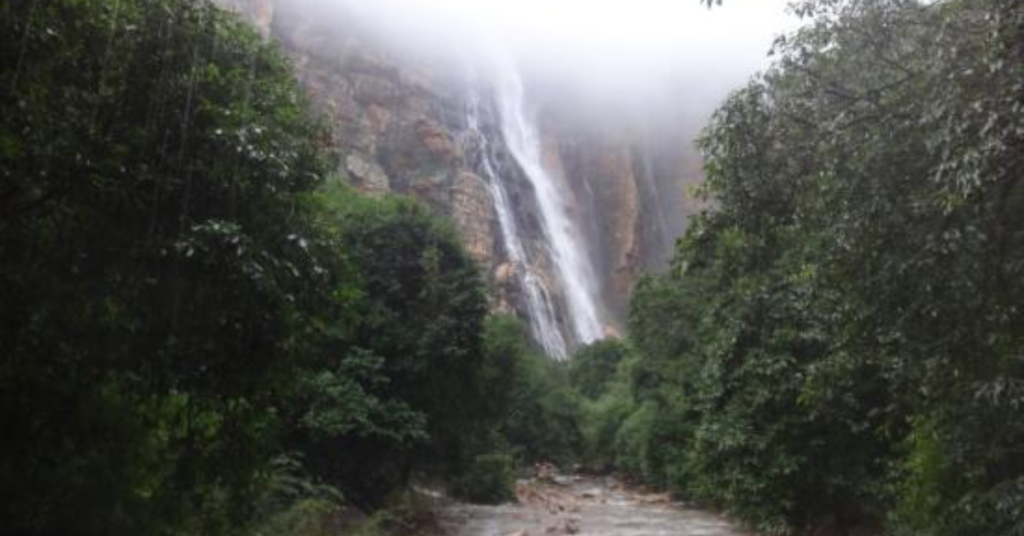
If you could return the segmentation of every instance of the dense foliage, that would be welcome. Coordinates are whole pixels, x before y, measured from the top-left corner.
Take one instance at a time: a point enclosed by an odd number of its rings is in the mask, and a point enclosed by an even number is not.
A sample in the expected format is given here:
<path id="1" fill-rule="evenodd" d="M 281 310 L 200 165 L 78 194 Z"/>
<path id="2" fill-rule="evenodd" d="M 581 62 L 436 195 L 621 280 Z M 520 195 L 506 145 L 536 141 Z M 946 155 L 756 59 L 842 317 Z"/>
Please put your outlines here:
<path id="1" fill-rule="evenodd" d="M 0 77 L 0 165 L 4 179 L 0 201 L 0 277 L 4 456 L 0 462 L 1 518 L 17 530 L 146 531 L 139 523 L 166 527 L 188 518 L 212 531 L 217 524 L 247 518 L 266 452 L 259 438 L 273 426 L 272 402 L 309 289 L 320 277 L 300 237 L 311 233 L 296 196 L 314 187 L 327 166 L 319 146 L 323 130 L 306 114 L 282 55 L 221 13 L 200 2 L 6 1 L 0 11 L 3 59 Z"/>
<path id="2" fill-rule="evenodd" d="M 292 420 L 301 424 L 290 436 L 291 444 L 305 454 L 310 469 L 346 490 L 352 499 L 372 506 L 409 477 L 414 466 L 455 472 L 465 455 L 466 434 L 491 416 L 465 403 L 483 397 L 477 382 L 483 362 L 482 327 L 487 310 L 483 282 L 477 266 L 461 246 L 452 227 L 409 199 L 374 200 L 357 196 L 339 186 L 322 188 L 316 197 L 319 216 L 330 235 L 331 252 L 343 256 L 327 274 L 338 274 L 322 306 L 315 311 L 302 340 L 304 358 L 295 391 Z"/>
<path id="3" fill-rule="evenodd" d="M 600 432 L 617 456 L 640 461 L 618 465 L 689 497 L 722 505 L 772 535 L 816 527 L 884 526 L 886 533 L 941 536 L 1024 534 L 1024 188 L 1024 38 L 1024 4 L 1010 0 L 949 0 L 924 4 L 909 0 L 821 0 L 796 6 L 813 23 L 777 44 L 778 61 L 769 72 L 733 95 L 717 112 L 699 144 L 706 155 L 708 210 L 693 220 L 668 274 L 641 281 L 632 300 L 629 327 L 637 358 L 605 394 L 604 410 L 627 414 L 620 429 Z M 608 438 L 630 436 L 637 445 Z"/>
<path id="4" fill-rule="evenodd" d="M 567 464 L 574 462 L 582 441 L 580 426 L 581 412 L 579 397 L 570 383 L 568 369 L 564 364 L 543 354 L 530 341 L 524 325 L 513 318 L 496 314 L 487 320 L 485 336 L 485 364 L 480 385 L 490 388 L 488 413 L 496 416 L 494 433 L 496 444 L 523 463 L 548 462 Z"/>
<path id="5" fill-rule="evenodd" d="M 538 354 L 517 320 L 489 314 L 482 275 L 447 223 L 410 199 L 365 199 L 333 176 L 328 134 L 306 104 L 283 55 L 242 23 L 201 0 L 15 0 L 0 4 L 0 394 L 4 438 L 0 460 L 0 533 L 159 534 L 315 533 L 345 504 L 372 511 L 417 475 L 447 479 L 456 494 L 490 503 L 509 499 L 514 463 L 580 461 L 593 470 L 619 470 L 693 499 L 723 506 L 768 534 L 861 527 L 900 536 L 1024 535 L 1024 75 L 1024 6 L 1013 0 L 813 0 L 796 7 L 814 23 L 777 44 L 777 65 L 722 105 L 700 142 L 707 159 L 708 210 L 693 220 L 668 273 L 639 282 L 630 307 L 628 342 L 604 341 L 580 349 L 569 367 Z"/>
<path id="6" fill-rule="evenodd" d="M 0 394 L 4 440 L 0 460 L 0 532 L 25 534 L 210 534 L 312 531 L 343 503 L 372 509 L 419 472 L 467 482 L 466 494 L 508 498 L 510 452 L 558 456 L 570 450 L 572 433 L 556 431 L 574 406 L 557 399 L 558 367 L 533 353 L 516 322 L 489 318 L 482 275 L 447 223 L 409 199 L 365 199 L 332 177 L 327 133 L 306 104 L 283 55 L 244 24 L 202 0 L 16 0 L 0 5 Z"/>

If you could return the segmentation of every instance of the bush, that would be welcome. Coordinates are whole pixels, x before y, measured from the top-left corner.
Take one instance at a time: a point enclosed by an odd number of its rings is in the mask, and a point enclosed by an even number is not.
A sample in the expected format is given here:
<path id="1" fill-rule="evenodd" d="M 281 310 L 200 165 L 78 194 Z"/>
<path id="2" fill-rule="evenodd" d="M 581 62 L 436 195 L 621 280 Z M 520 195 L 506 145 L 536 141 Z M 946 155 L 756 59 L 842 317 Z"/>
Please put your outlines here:
<path id="1" fill-rule="evenodd" d="M 504 454 L 484 454 L 476 456 L 464 475 L 458 479 L 453 487 L 452 491 L 456 496 L 474 503 L 485 504 L 498 504 L 513 501 L 515 497 L 514 488 L 514 462 L 511 456 Z"/>
<path id="2" fill-rule="evenodd" d="M 569 377 L 573 387 L 586 397 L 593 399 L 597 398 L 606 391 L 608 385 L 615 376 L 618 367 L 628 354 L 628 349 L 624 343 L 617 339 L 604 339 L 583 347 L 574 353 L 570 362 Z"/>
<path id="3" fill-rule="evenodd" d="M 564 465 L 573 462 L 582 444 L 580 425 L 582 415 L 580 398 L 570 385 L 567 366 L 532 349 L 524 326 L 514 317 L 495 315 L 489 318 L 485 326 L 484 363 L 481 368 L 479 404 L 494 432 L 502 441 L 477 448 L 476 453 L 500 451 L 506 446 L 514 457 L 521 462 L 554 462 Z"/>

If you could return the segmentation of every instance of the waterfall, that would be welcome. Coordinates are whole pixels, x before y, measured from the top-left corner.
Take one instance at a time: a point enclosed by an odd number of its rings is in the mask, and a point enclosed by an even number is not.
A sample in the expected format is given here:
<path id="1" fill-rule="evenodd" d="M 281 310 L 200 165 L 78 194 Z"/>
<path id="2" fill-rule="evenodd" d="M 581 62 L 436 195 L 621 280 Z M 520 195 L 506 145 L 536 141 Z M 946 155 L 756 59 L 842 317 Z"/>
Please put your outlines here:
<path id="1" fill-rule="evenodd" d="M 522 303 L 534 338 L 551 358 L 566 359 L 573 345 L 589 343 L 604 336 L 597 303 L 596 279 L 583 232 L 569 216 L 569 204 L 573 199 L 573 193 L 543 166 L 541 142 L 538 129 L 526 104 L 523 82 L 511 59 L 501 54 L 495 54 L 494 71 L 490 73 L 488 86 L 493 90 L 493 108 L 481 106 L 478 81 L 472 70 L 467 75 L 471 83 L 466 102 L 463 142 L 472 158 L 473 169 L 487 182 L 500 229 L 500 236 L 523 297 Z M 522 176 L 533 190 L 541 236 L 524 239 L 519 221 L 522 211 L 513 206 L 509 187 Z M 504 148 L 522 173 L 503 177 L 507 168 L 496 165 L 495 154 Z M 488 129 L 481 126 L 481 113 L 486 110 L 495 112 L 500 139 L 490 140 Z M 553 273 L 541 272 L 543 266 L 551 266 Z"/>
<path id="2" fill-rule="evenodd" d="M 502 134 L 507 148 L 523 171 L 534 190 L 538 202 L 543 234 L 552 263 L 560 280 L 575 342 L 588 343 L 601 338 L 603 333 L 596 302 L 596 280 L 582 232 L 569 217 L 567 208 L 568 192 L 544 166 L 542 160 L 541 142 L 536 124 L 526 105 L 524 89 L 521 77 L 510 61 L 500 62 L 495 90 L 500 114 Z"/>
<path id="3" fill-rule="evenodd" d="M 480 105 L 475 92 L 471 92 L 466 109 L 466 136 L 468 144 L 475 149 L 478 159 L 476 168 L 487 182 L 498 219 L 502 240 L 510 261 L 515 268 L 515 274 L 525 295 L 528 320 L 534 337 L 549 355 L 563 360 L 568 354 L 567 344 L 557 324 L 551 293 L 543 286 L 534 272 L 521 238 L 515 214 L 509 200 L 507 188 L 493 161 L 492 149 L 488 139 L 481 129 L 479 123 Z"/>

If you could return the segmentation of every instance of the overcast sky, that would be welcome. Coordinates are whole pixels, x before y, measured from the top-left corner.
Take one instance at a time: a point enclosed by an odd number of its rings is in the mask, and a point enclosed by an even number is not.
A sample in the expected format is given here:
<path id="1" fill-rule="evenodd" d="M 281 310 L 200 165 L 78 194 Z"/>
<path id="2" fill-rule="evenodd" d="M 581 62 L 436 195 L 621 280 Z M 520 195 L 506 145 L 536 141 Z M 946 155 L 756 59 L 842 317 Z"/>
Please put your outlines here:
<path id="1" fill-rule="evenodd" d="M 441 50 L 482 51 L 497 47 L 512 53 L 525 68 L 538 67 L 594 82 L 611 82 L 638 85 L 658 83 L 666 77 L 707 75 L 710 70 L 739 84 L 747 76 L 767 65 L 766 54 L 775 35 L 796 27 L 798 19 L 786 13 L 787 0 L 726 0 L 723 5 L 709 9 L 697 0 L 321 0 L 348 3 L 351 10 L 408 46 Z"/>

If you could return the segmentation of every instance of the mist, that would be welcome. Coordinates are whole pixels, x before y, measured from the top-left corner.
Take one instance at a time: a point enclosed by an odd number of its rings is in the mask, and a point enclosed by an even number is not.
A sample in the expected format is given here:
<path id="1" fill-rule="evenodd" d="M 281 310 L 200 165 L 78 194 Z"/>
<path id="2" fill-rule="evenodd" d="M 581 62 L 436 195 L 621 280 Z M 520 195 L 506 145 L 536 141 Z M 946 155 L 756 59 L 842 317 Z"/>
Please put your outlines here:
<path id="1" fill-rule="evenodd" d="M 693 111 L 687 115 L 706 116 L 720 100 L 769 63 L 768 52 L 775 37 L 796 28 L 800 20 L 786 11 L 787 0 L 729 0 L 711 9 L 696 0 L 336 0 L 302 0 L 304 10 L 318 20 L 318 25 L 357 26 L 393 51 L 431 65 L 453 60 L 482 70 L 497 57 L 515 62 L 534 92 L 543 90 L 548 98 L 559 99 L 561 109 L 569 104 L 600 106 L 606 113 L 663 110 L 667 103 Z"/>
<path id="2" fill-rule="evenodd" d="M 272 33 L 299 64 L 300 79 L 333 120 L 345 170 L 358 187 L 415 194 L 447 212 L 473 210 L 476 217 L 462 217 L 468 236 L 491 236 L 493 244 L 480 246 L 482 263 L 515 278 L 507 301 L 530 324 L 534 337 L 549 355 L 566 358 L 576 346 L 622 331 L 631 284 L 641 272 L 664 270 L 690 217 L 702 207 L 689 188 L 702 181 L 702 159 L 694 141 L 718 104 L 770 62 L 769 51 L 776 37 L 795 28 L 800 20 L 788 14 L 785 0 L 729 0 L 711 9 L 697 0 L 284 0 L 275 2 Z M 456 179 L 469 176 L 486 188 L 478 205 L 495 207 L 496 220 L 488 219 L 486 208 L 457 206 L 451 195 Z"/>

